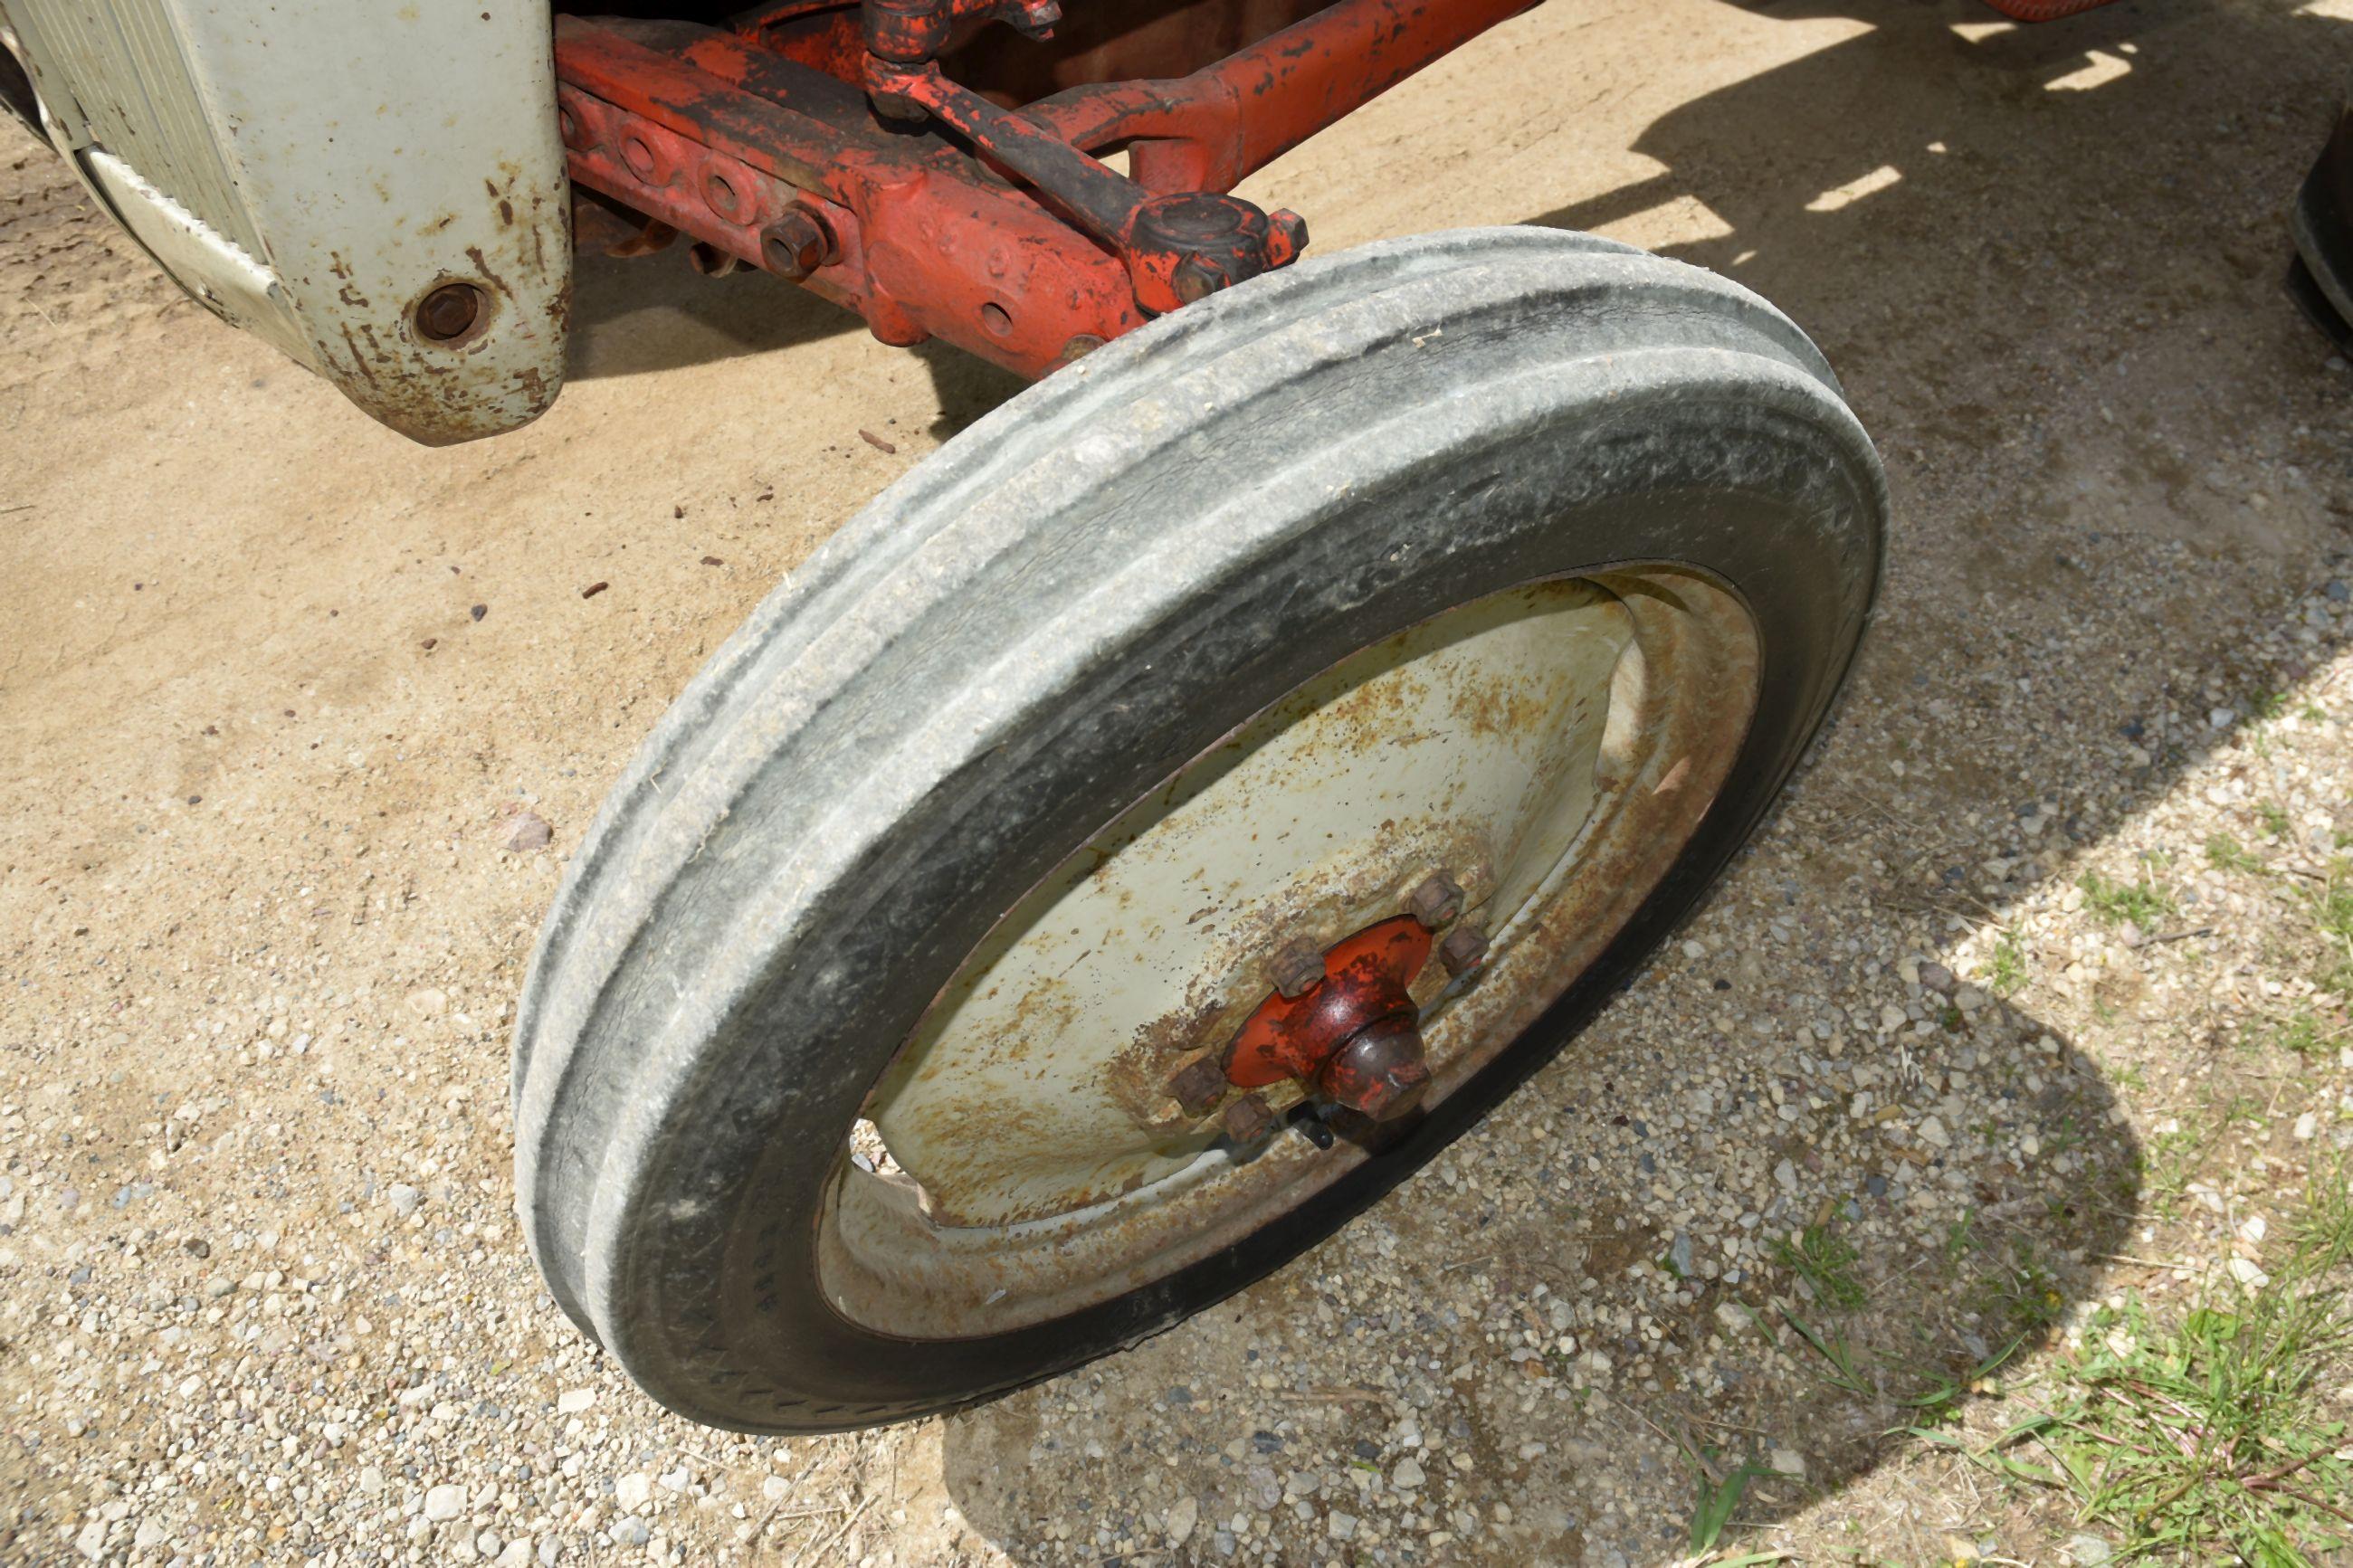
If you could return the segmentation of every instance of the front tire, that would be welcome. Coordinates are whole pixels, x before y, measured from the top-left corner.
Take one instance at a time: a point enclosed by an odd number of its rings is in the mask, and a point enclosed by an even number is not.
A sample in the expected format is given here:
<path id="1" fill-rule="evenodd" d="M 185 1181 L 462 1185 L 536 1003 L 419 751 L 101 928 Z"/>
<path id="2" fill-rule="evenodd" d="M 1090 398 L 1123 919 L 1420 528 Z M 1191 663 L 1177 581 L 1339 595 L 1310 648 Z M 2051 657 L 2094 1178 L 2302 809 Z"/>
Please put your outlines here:
<path id="1" fill-rule="evenodd" d="M 876 500 L 767 600 L 660 721 L 572 863 L 520 1004 L 514 1068 L 520 1206 L 554 1295 L 658 1400 L 700 1421 L 750 1431 L 837 1430 L 951 1408 L 1054 1373 L 1163 1329 L 1282 1264 L 1407 1176 L 1555 1054 L 1673 927 L 1752 831 L 1827 713 L 1860 637 L 1879 570 L 1886 496 L 1875 456 L 1820 356 L 1787 319 L 1728 280 L 1588 237 L 1509 228 L 1378 244 L 1255 279 L 1113 342 L 984 418 Z M 1282 1135 L 1256 1157 L 1155 1096 L 1167 1065 L 1230 1034 L 1266 984 L 1249 958 L 1281 926 L 1325 945 L 1385 910 L 1436 858 L 1463 868 L 1498 949 L 1476 982 L 1417 984 L 1437 1080 L 1413 1118 L 1329 1149 Z M 1051 974 L 1038 945 L 1083 908 L 1068 957 L 1145 978 Z M 1069 902 L 1115 885 L 1125 902 Z"/>

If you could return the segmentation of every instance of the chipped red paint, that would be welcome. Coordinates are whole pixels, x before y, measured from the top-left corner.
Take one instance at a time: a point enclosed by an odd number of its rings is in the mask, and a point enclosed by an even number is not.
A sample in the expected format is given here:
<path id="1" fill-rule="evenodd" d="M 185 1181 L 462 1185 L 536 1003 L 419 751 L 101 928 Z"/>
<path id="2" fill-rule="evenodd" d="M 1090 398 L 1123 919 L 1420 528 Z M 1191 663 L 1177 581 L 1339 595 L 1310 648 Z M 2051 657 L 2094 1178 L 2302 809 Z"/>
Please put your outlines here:
<path id="1" fill-rule="evenodd" d="M 992 21 L 1042 38 L 1060 17 L 1052 0 L 869 0 L 862 5 L 780 0 L 722 31 L 682 22 L 558 19 L 555 53 L 571 178 L 706 247 L 697 254 L 776 270 L 864 316 L 881 341 L 909 345 L 935 335 L 1027 376 L 1041 376 L 1149 319 L 1294 259 L 1307 240 L 1297 215 L 1266 212 L 1225 193 L 1247 174 L 1527 4 L 1529 0 L 1343 0 L 1175 79 L 1092 81 L 1014 110 L 943 71 L 939 58 Z M 1263 0 L 1217 0 L 1180 35 L 1141 36 L 1130 58 L 1157 67 L 1179 56 L 1169 43 L 1212 37 L 1219 18 L 1263 14 Z M 831 238 L 824 263 L 805 268 L 810 223 Z M 1133 179 L 1092 155 L 1130 142 Z M 1102 66 L 1123 58 L 1116 41 L 1091 45 L 1086 59 Z"/>
<path id="2" fill-rule="evenodd" d="M 1327 1099 L 1380 1121 L 1402 1113 L 1418 1101 L 1430 1079 L 1417 1025 L 1418 1008 L 1407 989 L 1430 959 L 1432 933 L 1412 916 L 1399 916 L 1369 926 L 1324 951 L 1325 978 L 1293 999 L 1270 993 L 1239 1031 L 1223 1057 L 1226 1078 L 1239 1088 L 1256 1089 L 1293 1078 L 1307 1083 Z"/>

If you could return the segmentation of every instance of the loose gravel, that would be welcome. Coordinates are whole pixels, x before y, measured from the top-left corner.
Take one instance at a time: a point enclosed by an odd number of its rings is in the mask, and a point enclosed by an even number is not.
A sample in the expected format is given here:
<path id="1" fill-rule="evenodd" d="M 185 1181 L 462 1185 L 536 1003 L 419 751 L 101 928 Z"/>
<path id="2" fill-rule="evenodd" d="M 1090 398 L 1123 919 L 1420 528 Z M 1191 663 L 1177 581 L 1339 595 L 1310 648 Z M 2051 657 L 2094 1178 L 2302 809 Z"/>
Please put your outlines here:
<path id="1" fill-rule="evenodd" d="M 2353 830 L 2353 373 L 2280 300 L 2281 210 L 2353 57 L 2342 7 L 2217 4 L 2187 22 L 2126 4 L 2077 31 L 1971 32 L 1988 15 L 1957 4 L 1799 19 L 1704 4 L 1535 13 L 1303 152 L 1259 194 L 1317 214 L 1319 245 L 1450 222 L 1546 219 L 1662 247 L 1754 283 L 1817 332 L 1888 457 L 1900 523 L 1881 619 L 1832 735 L 1725 889 L 1566 1058 L 1419 1178 L 1276 1278 L 1127 1354 L 955 1418 L 842 1438 L 744 1439 L 655 1409 L 552 1306 L 513 1223 L 506 1035 L 531 937 L 605 784 L 705 651 L 843 515 L 1008 388 L 968 369 L 868 346 L 793 297 L 583 274 L 583 366 L 555 414 L 501 445 L 418 457 L 160 285 L 21 137 L 0 144 L 1 506 L 19 565 L 0 597 L 0 1558 L 31 1562 L 1050 1563 L 1647 1563 L 1688 1555 L 1696 1500 L 1737 1479 L 1736 1542 L 1804 1560 L 2101 1562 L 2115 1543 L 1900 1430 L 1945 1389 L 1963 1430 L 1996 1417 L 2005 1380 L 2056 1368 L 2102 1303 L 2259 1273 L 2304 1174 L 2353 1130 L 2347 982 L 2313 911 Z M 780 365 L 814 394 L 760 431 L 706 416 L 775 396 Z M 1601 49 L 1591 69 L 1535 82 L 1514 60 Z M 1412 143 L 1421 163 L 1365 181 L 1363 151 Z"/>

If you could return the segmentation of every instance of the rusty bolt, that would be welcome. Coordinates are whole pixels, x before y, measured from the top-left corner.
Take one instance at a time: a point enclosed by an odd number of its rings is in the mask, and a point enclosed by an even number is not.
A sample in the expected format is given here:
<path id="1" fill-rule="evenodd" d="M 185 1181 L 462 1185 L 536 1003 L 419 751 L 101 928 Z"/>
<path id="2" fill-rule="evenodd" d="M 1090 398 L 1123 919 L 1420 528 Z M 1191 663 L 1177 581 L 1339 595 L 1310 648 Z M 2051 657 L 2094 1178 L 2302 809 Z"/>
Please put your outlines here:
<path id="1" fill-rule="evenodd" d="M 1271 226 L 1288 242 L 1294 255 L 1303 252 L 1310 241 L 1307 225 L 1302 216 L 1287 209 L 1278 209 L 1269 215 Z"/>
<path id="2" fill-rule="evenodd" d="M 465 336 L 479 321 L 484 301 L 481 290 L 469 283 L 452 282 L 438 286 L 427 293 L 414 310 L 413 320 L 419 333 L 431 342 L 448 342 Z"/>
<path id="3" fill-rule="evenodd" d="M 768 268 L 795 281 L 807 278 L 828 260 L 832 247 L 831 236 L 821 220 L 802 206 L 789 208 L 762 234 L 762 250 Z"/>
<path id="4" fill-rule="evenodd" d="M 1067 340 L 1059 357 L 1060 363 L 1068 365 L 1103 346 L 1104 341 L 1102 337 L 1089 333 L 1078 333 Z"/>
<path id="5" fill-rule="evenodd" d="M 1311 939 L 1302 937 L 1293 939 L 1279 949 L 1269 964 L 1268 973 L 1278 994 L 1286 999 L 1296 999 L 1314 988 L 1325 978 L 1326 969 L 1323 952 Z"/>
<path id="6" fill-rule="evenodd" d="M 1271 1133 L 1277 1125 L 1277 1119 L 1261 1094 L 1250 1093 L 1226 1107 L 1223 1119 L 1228 1134 L 1237 1145 L 1247 1147 L 1261 1142 Z"/>
<path id="7" fill-rule="evenodd" d="M 1212 1107 L 1229 1087 L 1229 1081 L 1214 1054 L 1197 1058 L 1176 1071 L 1168 1081 L 1168 1091 L 1177 1100 L 1186 1116 L 1200 1117 Z"/>
<path id="8" fill-rule="evenodd" d="M 1480 967 L 1485 963 L 1489 950 L 1489 941 L 1483 930 L 1475 923 L 1465 923 L 1456 928 L 1440 944 L 1439 956 L 1449 975 L 1458 977 Z"/>
<path id="9" fill-rule="evenodd" d="M 1407 910 L 1424 929 L 1434 931 L 1453 921 L 1461 912 L 1464 896 L 1462 888 L 1444 871 L 1429 876 L 1409 896 Z"/>
<path id="10" fill-rule="evenodd" d="M 1222 268 L 1198 255 L 1188 255 L 1177 263 L 1171 276 L 1172 288 L 1180 300 L 1186 303 L 1192 303 L 1230 285 Z"/>

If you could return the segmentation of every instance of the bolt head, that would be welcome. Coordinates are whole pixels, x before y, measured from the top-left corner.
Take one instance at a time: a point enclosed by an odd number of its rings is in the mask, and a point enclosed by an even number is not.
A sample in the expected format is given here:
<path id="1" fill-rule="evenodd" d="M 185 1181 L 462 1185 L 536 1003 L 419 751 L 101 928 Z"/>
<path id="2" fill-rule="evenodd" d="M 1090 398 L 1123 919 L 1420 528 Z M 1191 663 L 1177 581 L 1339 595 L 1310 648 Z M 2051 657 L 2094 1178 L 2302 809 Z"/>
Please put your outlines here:
<path id="1" fill-rule="evenodd" d="M 1199 1117 L 1212 1108 L 1230 1086 L 1214 1054 L 1197 1058 L 1176 1071 L 1168 1081 L 1168 1089 L 1187 1116 Z"/>
<path id="2" fill-rule="evenodd" d="M 1250 1093 L 1229 1105 L 1222 1119 L 1228 1133 L 1237 1145 L 1249 1146 L 1263 1142 L 1277 1128 L 1278 1120 L 1261 1094 Z"/>
<path id="3" fill-rule="evenodd" d="M 432 289 L 417 306 L 413 319 L 419 333 L 433 342 L 448 342 L 463 337 L 478 321 L 485 300 L 480 289 L 469 283 L 450 282 Z"/>
<path id="4" fill-rule="evenodd" d="M 1299 214 L 1286 209 L 1277 209 L 1269 215 L 1271 226 L 1287 246 L 1293 257 L 1303 252 L 1310 241 L 1306 222 Z"/>
<path id="5" fill-rule="evenodd" d="M 1459 977 L 1482 966 L 1487 959 L 1490 944 L 1485 932 L 1475 924 L 1463 924 L 1451 931 L 1440 945 L 1439 958 L 1450 976 Z"/>
<path id="6" fill-rule="evenodd" d="M 1172 275 L 1172 288 L 1183 303 L 1194 303 L 1229 286 L 1230 281 L 1222 268 L 1199 256 L 1188 256 L 1177 264 Z"/>
<path id="7" fill-rule="evenodd" d="M 1322 983 L 1327 973 L 1323 952 L 1311 941 L 1303 937 L 1287 942 L 1269 963 L 1269 976 L 1278 994 L 1286 999 L 1297 999 Z"/>
<path id="8" fill-rule="evenodd" d="M 1462 888 L 1443 871 L 1431 875 L 1413 889 L 1408 900 L 1408 910 L 1424 929 L 1436 930 L 1452 922 L 1461 914 L 1465 895 Z"/>
<path id="9" fill-rule="evenodd" d="M 830 251 L 830 237 L 819 221 L 804 208 L 795 207 L 786 211 L 762 234 L 762 255 L 769 269 L 794 281 L 805 279 L 825 263 Z"/>

